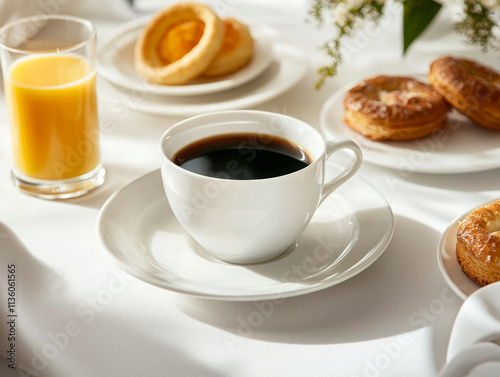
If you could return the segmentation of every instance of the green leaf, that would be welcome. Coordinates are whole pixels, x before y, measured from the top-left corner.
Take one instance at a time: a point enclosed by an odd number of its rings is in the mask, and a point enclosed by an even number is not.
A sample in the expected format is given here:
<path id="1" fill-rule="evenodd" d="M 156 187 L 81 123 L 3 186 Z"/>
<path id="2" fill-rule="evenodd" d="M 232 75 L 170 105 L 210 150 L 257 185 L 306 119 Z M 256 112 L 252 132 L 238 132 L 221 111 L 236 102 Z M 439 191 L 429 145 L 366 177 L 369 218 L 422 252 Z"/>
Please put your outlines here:
<path id="1" fill-rule="evenodd" d="M 432 0 L 405 0 L 403 3 L 404 10 L 403 17 L 403 54 L 405 54 L 410 45 L 416 40 L 432 21 L 439 11 L 442 5 Z"/>

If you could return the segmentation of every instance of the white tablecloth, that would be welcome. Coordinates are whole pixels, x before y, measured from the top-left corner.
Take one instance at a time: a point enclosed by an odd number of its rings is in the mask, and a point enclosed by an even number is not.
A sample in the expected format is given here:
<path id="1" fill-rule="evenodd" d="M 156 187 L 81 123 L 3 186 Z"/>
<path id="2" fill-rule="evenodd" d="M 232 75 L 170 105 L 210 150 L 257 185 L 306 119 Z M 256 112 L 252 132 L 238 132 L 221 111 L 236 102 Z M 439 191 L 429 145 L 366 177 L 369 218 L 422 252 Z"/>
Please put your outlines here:
<path id="1" fill-rule="evenodd" d="M 274 302 L 226 302 L 191 298 L 152 286 L 129 276 L 116 267 L 98 246 L 95 225 L 100 207 L 113 192 L 146 173 L 159 167 L 158 139 L 164 130 L 182 118 L 150 115 L 112 106 L 106 101 L 100 102 L 100 118 L 107 126 L 102 136 L 103 159 L 109 175 L 104 186 L 84 197 L 65 201 L 45 201 L 17 192 L 10 179 L 10 142 L 4 98 L 0 96 L 0 265 L 1 313 L 0 354 L 4 359 L 9 353 L 9 319 L 6 308 L 8 265 L 15 265 L 16 293 L 16 370 L 13 374 L 53 377 L 124 376 L 277 376 L 407 377 L 437 376 L 445 362 L 451 327 L 462 301 L 445 283 L 437 265 L 437 245 L 443 231 L 454 218 L 480 203 L 500 197 L 499 170 L 466 174 L 444 175 L 421 174 L 387 169 L 364 163 L 359 174 L 374 185 L 387 199 L 395 215 L 395 234 L 387 250 L 372 266 L 348 281 L 316 293 Z M 310 67 L 305 78 L 289 92 L 253 108 L 283 113 L 300 118 L 315 126 L 319 126 L 319 113 L 326 99 L 338 88 L 351 80 L 360 79 L 392 64 L 425 72 L 430 61 L 445 53 L 479 57 L 486 63 L 495 64 L 497 58 L 465 45 L 449 29 L 452 10 L 445 11 L 403 59 L 400 48 L 400 13 L 390 14 L 375 33 L 355 43 L 338 76 L 319 91 L 314 91 L 315 69 L 325 58 L 316 50 L 328 33 L 305 21 L 307 2 L 298 0 L 277 2 L 216 0 L 212 2 L 219 9 L 250 22 L 259 22 L 276 28 L 310 56 Z M 89 18 L 97 24 L 99 39 L 124 22 L 157 9 L 158 2 L 149 1 L 137 2 L 135 12 L 122 1 L 56 1 L 39 1 L 57 8 L 57 13 L 69 13 Z M 7 376 L 10 369 L 1 365 L 0 374 Z"/>

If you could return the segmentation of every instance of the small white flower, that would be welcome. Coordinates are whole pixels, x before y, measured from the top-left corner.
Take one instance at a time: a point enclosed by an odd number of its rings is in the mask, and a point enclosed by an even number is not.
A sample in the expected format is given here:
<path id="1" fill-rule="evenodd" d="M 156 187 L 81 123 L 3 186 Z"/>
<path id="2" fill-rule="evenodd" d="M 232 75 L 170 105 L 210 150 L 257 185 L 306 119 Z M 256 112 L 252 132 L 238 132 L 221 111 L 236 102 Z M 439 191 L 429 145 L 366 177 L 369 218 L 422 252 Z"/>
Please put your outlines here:
<path id="1" fill-rule="evenodd" d="M 335 8 L 333 13 L 333 17 L 335 21 L 338 25 L 345 25 L 349 19 L 349 16 L 353 17 L 349 14 L 350 9 L 346 3 L 339 3 Z"/>
<path id="2" fill-rule="evenodd" d="M 500 8 L 500 0 L 476 0 L 477 2 L 482 4 L 484 6 L 491 9 Z M 434 0 L 444 5 L 461 5 L 465 2 L 462 0 Z"/>
<path id="3" fill-rule="evenodd" d="M 333 12 L 333 18 L 336 24 L 340 26 L 343 26 L 352 21 L 358 22 L 359 20 L 356 15 L 351 12 L 360 8 L 364 5 L 371 3 L 371 1 L 367 0 L 345 0 L 340 2 L 338 2 Z M 377 3 L 384 4 L 386 0 L 377 0 Z"/>
<path id="4" fill-rule="evenodd" d="M 479 0 L 477 1 L 483 5 L 483 6 L 491 9 L 500 8 L 500 0 Z"/>

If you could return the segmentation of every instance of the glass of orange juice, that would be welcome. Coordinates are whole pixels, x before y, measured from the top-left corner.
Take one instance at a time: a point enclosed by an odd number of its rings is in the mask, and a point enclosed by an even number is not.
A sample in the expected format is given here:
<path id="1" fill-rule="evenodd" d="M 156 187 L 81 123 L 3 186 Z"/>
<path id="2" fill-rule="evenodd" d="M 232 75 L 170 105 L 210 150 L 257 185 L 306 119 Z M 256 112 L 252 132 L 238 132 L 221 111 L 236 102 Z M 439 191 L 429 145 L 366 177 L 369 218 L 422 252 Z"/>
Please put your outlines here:
<path id="1" fill-rule="evenodd" d="M 79 196 L 103 184 L 105 177 L 105 170 L 101 163 L 100 150 L 100 138 L 96 92 L 96 29 L 90 21 L 76 17 L 60 15 L 39 15 L 17 20 L 0 29 L 0 50 L 6 102 L 11 132 L 13 161 L 12 175 L 18 188 L 25 192 L 47 199 L 61 199 Z"/>

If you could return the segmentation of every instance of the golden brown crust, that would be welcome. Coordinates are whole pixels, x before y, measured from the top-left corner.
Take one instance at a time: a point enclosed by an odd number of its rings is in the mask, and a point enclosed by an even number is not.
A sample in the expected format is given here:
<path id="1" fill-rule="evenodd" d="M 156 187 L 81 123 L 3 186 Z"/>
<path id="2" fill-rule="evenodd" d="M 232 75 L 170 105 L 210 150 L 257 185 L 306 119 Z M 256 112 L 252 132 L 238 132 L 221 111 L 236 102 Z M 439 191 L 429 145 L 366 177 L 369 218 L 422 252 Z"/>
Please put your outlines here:
<path id="1" fill-rule="evenodd" d="M 457 259 L 464 272 L 472 279 L 482 286 L 495 282 L 500 281 L 500 200 L 480 207 L 468 214 L 460 224 L 457 233 L 457 242 L 456 251 Z"/>
<path id="2" fill-rule="evenodd" d="M 224 27 L 222 22 L 218 17 L 208 6 L 198 3 L 183 2 L 175 4 L 158 13 L 146 26 L 136 42 L 134 56 L 134 60 L 136 71 L 153 84 L 170 85 L 183 84 L 198 76 L 206 69 L 217 54 L 221 47 L 224 33 Z M 192 49 L 179 59 L 166 65 L 164 59 L 159 52 L 161 50 L 160 45 L 166 33 L 170 28 L 183 22 L 193 21 L 198 19 L 204 23 L 203 33 L 199 41 Z"/>
<path id="3" fill-rule="evenodd" d="M 447 56 L 438 59 L 431 63 L 430 70 L 428 77 L 430 83 L 451 105 L 478 124 L 487 128 L 500 130 L 500 74 L 492 69 L 471 60 Z"/>
<path id="4" fill-rule="evenodd" d="M 233 18 L 228 18 L 223 20 L 225 30 L 223 42 L 220 50 L 214 59 L 203 73 L 203 76 L 211 77 L 220 76 L 235 72 L 247 65 L 251 59 L 253 54 L 254 42 L 250 32 L 247 26 L 241 22 Z"/>
<path id="5" fill-rule="evenodd" d="M 346 93 L 344 101 L 344 119 L 348 126 L 372 140 L 410 140 L 424 137 L 445 126 L 448 111 L 451 109 L 444 99 L 431 86 L 409 77 L 386 76 L 382 75 L 364 80 Z"/>

